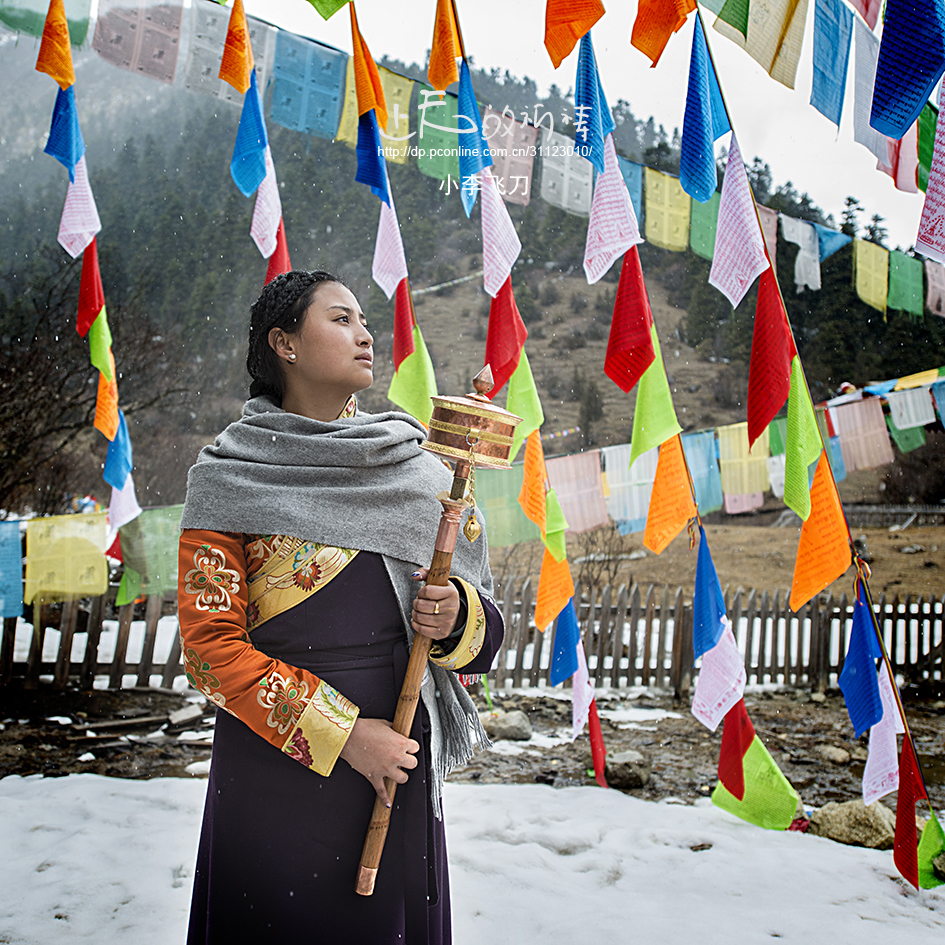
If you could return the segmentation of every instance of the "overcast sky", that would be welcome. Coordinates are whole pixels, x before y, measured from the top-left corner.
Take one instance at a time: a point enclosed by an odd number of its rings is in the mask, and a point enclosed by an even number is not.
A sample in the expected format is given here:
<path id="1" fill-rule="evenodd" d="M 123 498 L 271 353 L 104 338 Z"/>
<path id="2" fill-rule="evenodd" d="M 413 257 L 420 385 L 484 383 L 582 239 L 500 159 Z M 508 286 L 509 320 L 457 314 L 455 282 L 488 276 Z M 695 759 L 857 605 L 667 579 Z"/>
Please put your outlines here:
<path id="1" fill-rule="evenodd" d="M 716 17 L 706 9 L 707 34 L 744 158 L 749 162 L 757 154 L 771 165 L 775 185 L 790 180 L 839 222 L 845 196 L 854 194 L 867 209 L 860 222 L 865 225 L 874 212 L 886 218 L 891 246 L 911 247 L 915 239 L 924 196 L 899 193 L 889 177 L 876 170 L 873 155 L 852 140 L 852 55 L 843 118 L 840 131 L 810 105 L 813 8 L 812 2 L 794 91 L 772 80 L 745 52 L 710 28 Z M 619 4 L 609 0 L 607 12 L 592 33 L 606 95 L 611 103 L 626 98 L 638 119 L 652 116 L 672 134 L 673 127 L 682 127 L 694 15 L 670 41 L 656 70 L 649 68 L 649 60 L 628 44 L 636 9 L 636 0 Z M 543 45 L 545 0 L 459 0 L 458 7 L 467 52 L 478 67 L 507 69 L 517 77 L 530 76 L 543 92 L 554 82 L 564 90 L 574 85 L 577 50 L 555 71 Z M 358 0 L 357 9 L 362 33 L 376 59 L 384 55 L 422 63 L 431 40 L 436 0 Z M 344 8 L 327 22 L 304 0 L 243 0 L 248 13 L 351 52 L 349 17 Z M 500 110 L 506 103 L 491 102 Z"/>

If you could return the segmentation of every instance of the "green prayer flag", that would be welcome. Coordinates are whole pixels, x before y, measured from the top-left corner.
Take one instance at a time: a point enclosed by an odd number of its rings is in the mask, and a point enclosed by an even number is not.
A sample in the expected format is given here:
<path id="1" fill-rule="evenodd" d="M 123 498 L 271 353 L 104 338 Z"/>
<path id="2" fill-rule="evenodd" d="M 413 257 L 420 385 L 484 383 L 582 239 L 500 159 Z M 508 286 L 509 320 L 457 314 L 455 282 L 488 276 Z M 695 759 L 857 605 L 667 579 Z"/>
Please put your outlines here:
<path id="1" fill-rule="evenodd" d="M 414 323 L 413 330 L 414 351 L 402 361 L 391 382 L 388 392 L 388 399 L 419 420 L 425 425 L 429 425 L 433 408 L 431 397 L 437 394 L 435 375 L 433 366 L 418 325 Z"/>
<path id="2" fill-rule="evenodd" d="M 703 0 L 702 5 L 717 15 L 721 12 L 725 2 L 725 0 Z"/>
<path id="3" fill-rule="evenodd" d="M 799 357 L 795 355 L 792 361 L 791 382 L 788 404 L 786 431 L 785 482 L 784 501 L 796 514 L 806 521 L 810 514 L 810 489 L 809 466 L 818 460 L 823 446 L 820 436 L 814 411 L 801 366 Z"/>
<path id="4" fill-rule="evenodd" d="M 456 116 L 459 112 L 457 96 L 447 93 L 443 96 L 443 104 L 437 104 L 440 96 L 423 94 L 434 91 L 428 86 L 420 85 L 418 104 L 427 106 L 419 110 L 415 143 L 417 148 L 417 168 L 423 174 L 439 180 L 447 180 L 451 175 L 460 187 L 459 141 L 466 136 L 460 135 Z"/>
<path id="5" fill-rule="evenodd" d="M 562 507 L 553 487 L 546 494 L 546 526 L 545 545 L 556 561 L 561 562 L 566 556 L 566 549 L 565 532 L 568 526 Z"/>
<path id="6" fill-rule="evenodd" d="M 786 443 L 787 419 L 785 416 L 772 420 L 768 427 L 769 435 L 769 451 L 771 456 L 779 455 L 785 453 Z"/>
<path id="7" fill-rule="evenodd" d="M 747 38 L 747 33 L 749 18 L 749 8 L 750 4 L 749 0 L 726 0 L 719 14 L 719 19 L 727 23 L 740 32 Z"/>
<path id="8" fill-rule="evenodd" d="M 651 334 L 655 355 L 654 360 L 641 377 L 638 386 L 632 426 L 630 465 L 632 466 L 637 457 L 682 432 L 676 416 L 655 327 L 651 325 Z"/>
<path id="9" fill-rule="evenodd" d="M 697 255 L 709 261 L 713 259 L 721 194 L 717 190 L 705 204 L 693 200 L 691 209 L 690 222 L 690 245 L 693 252 Z"/>
<path id="10" fill-rule="evenodd" d="M 715 805 L 749 822 L 766 829 L 786 830 L 793 821 L 799 799 L 796 791 L 780 770 L 756 734 L 743 759 L 745 794 L 740 802 L 719 781 L 710 798 Z"/>
<path id="11" fill-rule="evenodd" d="M 348 0 L 307 0 L 319 13 L 326 21 L 335 13 L 347 4 Z"/>
<path id="12" fill-rule="evenodd" d="M 125 568 L 116 601 L 119 606 L 133 601 L 142 595 L 165 595 L 175 591 L 178 583 L 178 553 L 182 504 L 147 510 L 119 529 L 123 560 Z"/>
<path id="13" fill-rule="evenodd" d="M 887 415 L 886 422 L 892 439 L 898 449 L 902 453 L 907 453 L 926 444 L 926 432 L 924 427 L 918 427 L 901 430 L 895 424 L 891 416 Z"/>
<path id="14" fill-rule="evenodd" d="M 510 462 L 514 460 L 528 435 L 541 427 L 544 421 L 542 408 L 534 379 L 524 348 L 521 352 L 519 363 L 508 382 L 506 409 L 523 420 L 515 429 L 511 451 L 509 458 Z"/>
<path id="15" fill-rule="evenodd" d="M 476 503 L 486 520 L 486 531 L 490 548 L 499 548 L 542 538 L 539 527 L 525 515 L 518 501 L 518 497 L 522 487 L 524 466 L 518 463 L 509 470 L 502 469 L 480 468 L 476 469 Z"/>
<path id="16" fill-rule="evenodd" d="M 938 115 L 938 110 L 930 103 L 926 103 L 921 112 L 918 119 L 918 159 L 917 182 L 919 189 L 926 192 L 932 160 Z"/>
<path id="17" fill-rule="evenodd" d="M 934 812 L 931 812 L 931 817 L 924 827 L 918 847 L 918 864 L 919 884 L 920 888 L 927 889 L 934 888 L 941 885 L 945 882 L 936 875 L 932 861 L 945 853 L 945 834 Z"/>
<path id="18" fill-rule="evenodd" d="M 0 0 L 0 22 L 15 32 L 21 32 L 38 38 L 42 37 L 49 4 L 48 0 Z M 91 0 L 65 0 L 64 4 L 69 34 L 69 38 L 71 46 L 80 46 L 86 41 L 90 19 Z"/>
<path id="19" fill-rule="evenodd" d="M 109 381 L 113 380 L 111 365 L 109 354 L 112 342 L 112 338 L 107 318 L 106 309 L 104 305 L 89 330 L 88 336 L 90 351 L 90 361 Z"/>
<path id="20" fill-rule="evenodd" d="M 889 270 L 887 308 L 905 312 L 920 319 L 924 313 L 923 281 L 924 269 L 922 261 L 898 251 L 892 251 L 889 257 Z"/>

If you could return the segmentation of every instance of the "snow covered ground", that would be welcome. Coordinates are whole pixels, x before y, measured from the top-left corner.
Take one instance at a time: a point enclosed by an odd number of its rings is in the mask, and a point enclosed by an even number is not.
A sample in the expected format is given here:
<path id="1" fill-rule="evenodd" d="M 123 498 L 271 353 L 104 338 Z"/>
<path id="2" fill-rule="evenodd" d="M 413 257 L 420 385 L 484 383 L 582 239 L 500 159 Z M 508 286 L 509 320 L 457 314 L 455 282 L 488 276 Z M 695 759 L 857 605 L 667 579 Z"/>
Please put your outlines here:
<path id="1" fill-rule="evenodd" d="M 557 790 L 544 786 L 476 786 L 447 784 L 445 794 L 453 892 L 454 936 L 457 945 L 495 943 L 652 943 L 664 941 L 733 945 L 778 940 L 795 945 L 898 942 L 920 945 L 945 942 L 945 888 L 918 893 L 897 876 L 890 852 L 867 851 L 796 833 L 769 833 L 723 813 L 705 801 L 692 808 L 671 802 L 655 804 L 592 787 Z M 6 777 L 0 783 L 0 943 L 50 945 L 88 940 L 109 945 L 183 943 L 205 780 L 162 779 L 133 781 L 74 774 L 60 779 Z"/>

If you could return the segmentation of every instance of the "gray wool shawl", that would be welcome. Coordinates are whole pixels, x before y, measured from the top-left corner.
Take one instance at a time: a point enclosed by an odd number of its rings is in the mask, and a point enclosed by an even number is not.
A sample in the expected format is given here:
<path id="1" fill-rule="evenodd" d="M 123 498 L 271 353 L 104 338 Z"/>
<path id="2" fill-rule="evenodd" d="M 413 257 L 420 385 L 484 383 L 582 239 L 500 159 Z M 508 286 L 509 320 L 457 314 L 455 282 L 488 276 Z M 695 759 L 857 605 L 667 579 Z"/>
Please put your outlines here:
<path id="1" fill-rule="evenodd" d="M 375 415 L 358 412 L 355 416 L 324 423 L 284 411 L 267 395 L 246 401 L 241 419 L 229 425 L 212 445 L 204 448 L 190 471 L 181 527 L 234 533 L 288 535 L 333 546 L 381 553 L 398 602 L 409 643 L 414 639 L 409 616 L 420 585 L 411 576 L 420 565 L 430 565 L 441 509 L 435 494 L 450 487 L 452 477 L 446 467 L 430 453 L 419 448 L 426 436 L 423 426 L 406 414 L 390 412 Z M 435 814 L 440 818 L 443 777 L 455 766 L 466 763 L 476 749 L 490 746 L 474 704 L 455 674 L 429 663 L 420 693 L 431 724 L 431 791 Z M 484 528 L 482 537 L 474 544 L 459 536 L 451 571 L 491 597 L 493 589 Z"/>

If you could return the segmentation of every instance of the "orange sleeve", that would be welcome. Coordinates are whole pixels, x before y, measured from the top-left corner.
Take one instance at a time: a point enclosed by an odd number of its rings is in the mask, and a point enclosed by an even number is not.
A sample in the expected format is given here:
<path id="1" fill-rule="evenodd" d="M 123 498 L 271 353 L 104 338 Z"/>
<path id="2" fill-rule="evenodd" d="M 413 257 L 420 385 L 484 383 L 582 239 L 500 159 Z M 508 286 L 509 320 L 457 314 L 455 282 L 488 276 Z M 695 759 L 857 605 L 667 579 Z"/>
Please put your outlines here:
<path id="1" fill-rule="evenodd" d="M 186 529 L 180 537 L 178 601 L 182 655 L 189 684 L 282 751 L 323 776 L 329 775 L 352 729 L 360 709 L 312 673 L 271 658 L 255 648 L 247 629 L 246 561 L 243 535 Z"/>

